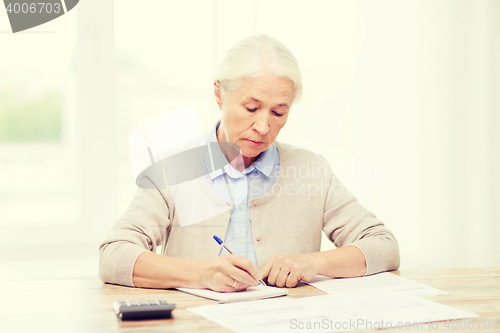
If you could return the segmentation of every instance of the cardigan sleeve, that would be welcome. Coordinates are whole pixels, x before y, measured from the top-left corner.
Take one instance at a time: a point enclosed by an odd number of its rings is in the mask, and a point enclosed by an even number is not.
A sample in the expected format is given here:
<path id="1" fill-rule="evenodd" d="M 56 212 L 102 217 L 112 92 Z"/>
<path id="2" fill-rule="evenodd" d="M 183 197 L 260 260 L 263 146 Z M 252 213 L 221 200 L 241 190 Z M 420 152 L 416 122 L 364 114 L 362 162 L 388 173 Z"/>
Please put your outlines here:
<path id="1" fill-rule="evenodd" d="M 143 252 L 148 251 L 156 252 L 156 247 L 164 243 L 167 232 L 167 228 L 170 226 L 168 204 L 162 192 L 154 186 L 147 186 L 146 188 L 141 186 L 137 188 L 135 195 L 131 203 L 123 215 L 116 221 L 111 230 L 99 247 L 99 276 L 101 280 L 105 282 L 129 286 L 134 286 L 132 276 L 135 263 L 137 259 Z"/>
<path id="2" fill-rule="evenodd" d="M 398 244 L 395 237 L 391 231 L 385 227 L 383 222 L 376 218 L 374 214 L 363 207 L 339 180 L 332 172 L 326 200 L 323 224 L 323 230 L 329 239 L 338 247 L 349 245 L 355 246 L 364 253 L 367 268 L 366 275 L 370 275 L 380 272 L 398 269 L 400 265 L 400 258 Z"/>

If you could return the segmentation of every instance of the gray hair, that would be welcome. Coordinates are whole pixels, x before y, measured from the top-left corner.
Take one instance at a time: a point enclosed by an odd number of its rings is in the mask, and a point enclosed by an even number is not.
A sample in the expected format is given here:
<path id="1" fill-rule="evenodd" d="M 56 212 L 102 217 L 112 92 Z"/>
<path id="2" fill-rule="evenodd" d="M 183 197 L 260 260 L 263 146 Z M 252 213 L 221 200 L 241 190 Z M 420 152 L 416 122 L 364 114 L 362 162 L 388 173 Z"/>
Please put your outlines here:
<path id="1" fill-rule="evenodd" d="M 303 89 L 301 76 L 298 64 L 295 58 L 288 48 L 282 43 L 276 39 L 264 34 L 260 34 L 251 36 L 236 43 L 226 54 L 215 76 L 215 80 L 220 82 L 221 94 L 225 95 L 236 89 L 241 79 L 260 77 L 269 73 L 279 77 L 284 77 L 291 80 L 294 84 L 295 92 L 294 102 L 299 100 Z"/>

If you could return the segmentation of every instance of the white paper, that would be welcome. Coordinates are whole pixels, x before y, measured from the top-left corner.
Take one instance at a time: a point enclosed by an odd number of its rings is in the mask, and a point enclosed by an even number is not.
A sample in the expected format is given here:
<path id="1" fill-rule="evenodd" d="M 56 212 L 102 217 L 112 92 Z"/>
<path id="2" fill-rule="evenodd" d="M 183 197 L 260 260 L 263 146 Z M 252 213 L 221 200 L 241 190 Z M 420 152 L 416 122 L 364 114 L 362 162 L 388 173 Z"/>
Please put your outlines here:
<path id="1" fill-rule="evenodd" d="M 321 277 L 319 276 L 305 283 L 309 284 L 329 294 L 335 294 L 347 292 L 356 292 L 366 290 L 368 291 L 382 288 L 421 297 L 427 297 L 447 294 L 447 293 L 437 289 L 428 286 L 387 272 L 375 274 L 375 275 L 353 278 L 337 278 Z"/>
<path id="2" fill-rule="evenodd" d="M 405 325 L 413 325 L 414 329 L 430 329 L 434 322 L 448 319 L 471 318 L 477 315 L 407 294 L 398 292 L 380 291 L 346 293 L 293 299 L 288 297 L 276 299 L 195 307 L 187 309 L 236 332 L 294 332 L 298 331 L 317 332 L 325 332 L 361 329 L 374 329 L 396 327 L 405 328 Z"/>
<path id="3" fill-rule="evenodd" d="M 237 292 L 218 292 L 206 289 L 177 288 L 178 290 L 193 294 L 199 296 L 223 302 L 232 302 L 253 300 L 269 298 L 287 295 L 289 290 L 280 288 L 272 287 L 266 287 L 259 284 L 258 286 L 247 288 L 246 290 Z"/>

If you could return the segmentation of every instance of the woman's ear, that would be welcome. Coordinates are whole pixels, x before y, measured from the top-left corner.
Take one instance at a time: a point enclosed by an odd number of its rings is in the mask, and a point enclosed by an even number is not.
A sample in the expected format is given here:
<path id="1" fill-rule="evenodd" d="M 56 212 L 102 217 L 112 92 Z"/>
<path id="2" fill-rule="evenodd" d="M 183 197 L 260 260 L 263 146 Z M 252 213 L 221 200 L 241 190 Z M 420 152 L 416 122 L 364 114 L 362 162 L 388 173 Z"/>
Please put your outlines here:
<path id="1" fill-rule="evenodd" d="M 220 110 L 222 110 L 222 100 L 220 83 L 219 81 L 215 81 L 214 84 L 214 94 L 215 98 Z"/>

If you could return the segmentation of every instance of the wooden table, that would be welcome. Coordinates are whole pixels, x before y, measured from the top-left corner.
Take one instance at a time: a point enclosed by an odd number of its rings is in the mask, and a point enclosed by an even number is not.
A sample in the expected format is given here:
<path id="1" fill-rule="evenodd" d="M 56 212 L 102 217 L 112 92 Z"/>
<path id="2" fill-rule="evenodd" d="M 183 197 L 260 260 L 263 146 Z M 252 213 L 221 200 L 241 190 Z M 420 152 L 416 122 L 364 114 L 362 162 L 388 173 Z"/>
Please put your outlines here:
<path id="1" fill-rule="evenodd" d="M 85 280 L 48 280 L 13 282 L 4 282 L 0 287 L 0 332 L 155 332 L 191 331 L 206 332 L 229 332 L 229 330 L 190 312 L 184 309 L 189 307 L 213 304 L 217 302 L 172 290 L 142 289 L 105 284 L 95 278 Z M 481 319 L 491 322 L 495 319 L 500 322 L 500 268 L 482 268 L 478 269 L 463 269 L 396 271 L 392 273 L 435 287 L 450 294 L 427 298 L 433 301 L 479 314 Z M 178 305 L 173 314 L 174 319 L 122 322 L 113 312 L 112 303 L 119 300 L 142 299 L 156 299 L 163 298 Z M 298 287 L 289 289 L 289 297 L 295 298 L 325 294 L 323 292 L 307 285 L 302 284 Z M 474 331 L 493 332 L 500 332 L 500 326 L 496 329 L 487 329 L 483 326 L 478 330 L 479 319 L 476 322 Z M 445 328 L 441 322 L 438 328 L 429 331 L 457 331 L 457 329 Z M 462 331 L 473 331 L 467 328 Z"/>

